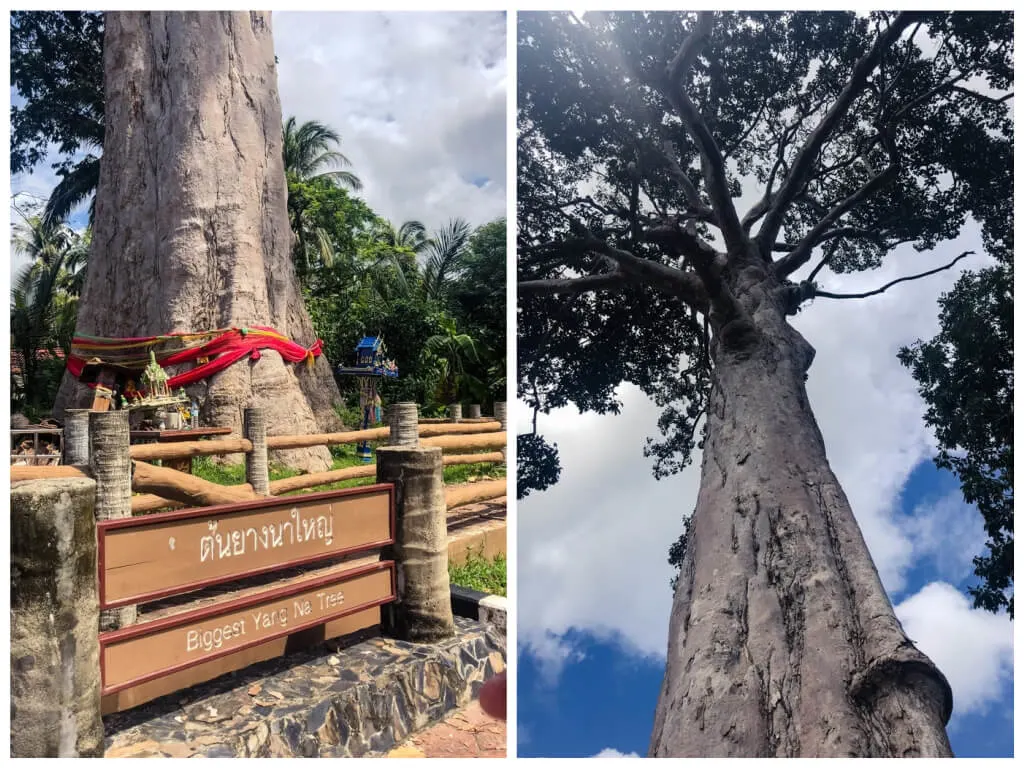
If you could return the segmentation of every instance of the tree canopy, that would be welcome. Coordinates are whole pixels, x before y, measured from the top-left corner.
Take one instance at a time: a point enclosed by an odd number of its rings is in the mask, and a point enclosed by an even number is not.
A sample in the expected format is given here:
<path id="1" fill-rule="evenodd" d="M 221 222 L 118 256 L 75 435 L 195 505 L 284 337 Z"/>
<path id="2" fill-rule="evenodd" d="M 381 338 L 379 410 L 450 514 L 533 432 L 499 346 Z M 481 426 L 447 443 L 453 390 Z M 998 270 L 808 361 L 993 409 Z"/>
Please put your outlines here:
<path id="1" fill-rule="evenodd" d="M 707 386 L 706 325 L 709 298 L 696 279 L 723 268 L 713 242 L 736 250 L 749 235 L 766 264 L 788 285 L 793 313 L 815 296 L 834 297 L 818 285 L 824 269 L 840 272 L 873 268 L 898 244 L 911 243 L 923 253 L 956 236 L 969 216 L 980 222 L 988 244 L 1005 236 L 1002 224 L 1011 213 L 1005 169 L 1012 159 L 1012 118 L 1004 91 L 1012 83 L 1012 20 L 1008 14 L 825 13 L 684 14 L 670 13 L 588 14 L 585 24 L 568 14 L 523 14 L 519 27 L 520 231 L 522 397 L 546 411 L 572 401 L 586 410 L 615 411 L 614 388 L 624 380 L 638 385 L 665 407 L 664 442 L 650 445 L 657 476 L 680 469 L 694 444 L 693 432 Z M 740 197 L 756 201 L 741 217 L 736 206 Z M 573 328 L 573 333 L 553 333 L 556 326 Z"/>
<path id="2" fill-rule="evenodd" d="M 11 13 L 11 83 L 20 96 L 11 106 L 11 173 L 30 172 L 56 148 L 57 157 L 52 166 L 61 180 L 51 197 L 44 214 L 47 223 L 59 222 L 95 191 L 99 178 L 98 154 L 103 144 L 103 14 L 91 12 L 38 12 L 16 11 Z"/>
<path id="3" fill-rule="evenodd" d="M 862 298 L 828 291 L 828 275 L 876 268 L 897 245 L 917 249 L 921 277 L 956 264 L 938 261 L 931 252 L 976 221 L 989 254 L 1012 249 L 1012 113 L 1013 33 L 1010 13 L 775 12 L 623 13 L 520 13 L 518 35 L 518 111 L 519 395 L 539 413 L 572 404 L 582 411 L 618 412 L 617 386 L 631 382 L 661 406 L 660 435 L 646 446 L 657 478 L 682 470 L 701 441 L 700 427 L 710 391 L 715 342 L 739 350 L 756 325 L 740 299 L 764 270 L 789 315 L 805 310 L 812 300 Z M 546 487 L 557 475 L 557 458 L 539 436 L 524 446 L 550 469 L 521 473 L 520 486 Z"/>

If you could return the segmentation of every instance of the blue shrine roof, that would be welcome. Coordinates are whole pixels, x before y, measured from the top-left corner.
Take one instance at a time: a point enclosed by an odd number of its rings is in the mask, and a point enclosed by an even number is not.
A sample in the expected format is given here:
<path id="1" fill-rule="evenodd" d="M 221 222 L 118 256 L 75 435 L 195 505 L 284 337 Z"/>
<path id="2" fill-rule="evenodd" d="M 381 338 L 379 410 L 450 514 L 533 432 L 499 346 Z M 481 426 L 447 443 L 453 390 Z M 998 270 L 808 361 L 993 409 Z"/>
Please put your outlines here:
<path id="1" fill-rule="evenodd" d="M 398 378 L 398 369 L 393 361 L 385 359 L 385 352 L 382 336 L 363 336 L 355 348 L 356 358 L 356 366 L 339 366 L 335 372 L 340 375 L 371 376 L 378 376 L 392 378 Z"/>
<path id="2" fill-rule="evenodd" d="M 356 352 L 367 351 L 376 351 L 383 345 L 383 340 L 381 337 L 369 336 L 364 336 L 359 342 L 356 348 Z"/>

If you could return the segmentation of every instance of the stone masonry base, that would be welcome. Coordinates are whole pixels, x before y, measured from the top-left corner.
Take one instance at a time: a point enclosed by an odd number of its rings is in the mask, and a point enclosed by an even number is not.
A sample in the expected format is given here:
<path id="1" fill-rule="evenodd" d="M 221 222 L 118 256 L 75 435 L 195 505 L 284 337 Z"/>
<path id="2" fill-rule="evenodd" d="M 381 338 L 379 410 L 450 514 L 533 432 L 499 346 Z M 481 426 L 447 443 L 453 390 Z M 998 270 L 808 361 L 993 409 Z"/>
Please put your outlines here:
<path id="1" fill-rule="evenodd" d="M 419 645 L 377 636 L 342 647 L 339 640 L 263 663 L 105 719 L 106 757 L 353 757 L 384 752 L 474 698 L 485 680 L 505 670 L 505 637 L 498 627 L 456 616 L 457 637 L 434 645 Z"/>

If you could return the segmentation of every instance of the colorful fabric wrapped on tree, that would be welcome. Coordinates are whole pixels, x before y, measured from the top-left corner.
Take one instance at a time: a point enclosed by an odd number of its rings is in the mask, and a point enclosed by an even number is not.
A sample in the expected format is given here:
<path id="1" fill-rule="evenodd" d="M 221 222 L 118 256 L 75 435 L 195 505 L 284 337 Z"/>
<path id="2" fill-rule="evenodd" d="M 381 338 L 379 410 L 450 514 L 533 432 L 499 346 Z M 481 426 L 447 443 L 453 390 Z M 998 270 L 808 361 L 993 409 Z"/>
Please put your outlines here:
<path id="1" fill-rule="evenodd" d="M 253 360 L 260 360 L 260 349 L 270 349 L 279 353 L 284 360 L 293 363 L 305 361 L 311 366 L 314 359 L 322 354 L 322 341 L 318 339 L 308 349 L 290 340 L 272 328 L 261 326 L 251 326 L 244 328 L 232 328 L 193 333 L 175 333 L 150 337 L 122 338 L 104 338 L 80 334 L 73 339 L 71 351 L 66 368 L 79 379 L 87 366 L 99 365 L 129 372 L 142 370 L 149 360 L 150 351 L 154 352 L 157 361 L 162 368 L 192 362 L 199 363 L 196 367 L 170 378 L 167 385 L 172 389 L 183 387 L 212 376 L 247 356 Z"/>

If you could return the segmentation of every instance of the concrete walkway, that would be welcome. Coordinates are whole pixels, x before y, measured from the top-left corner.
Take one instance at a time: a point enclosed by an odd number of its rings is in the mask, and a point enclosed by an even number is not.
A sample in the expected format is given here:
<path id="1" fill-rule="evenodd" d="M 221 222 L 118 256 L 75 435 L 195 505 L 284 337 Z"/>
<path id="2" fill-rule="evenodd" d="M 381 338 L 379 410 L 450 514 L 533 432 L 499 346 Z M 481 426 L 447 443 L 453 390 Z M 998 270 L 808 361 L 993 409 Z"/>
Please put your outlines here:
<path id="1" fill-rule="evenodd" d="M 451 714 L 440 722 L 414 735 L 408 740 L 385 755 L 390 758 L 421 758 L 425 757 L 472 758 L 477 757 L 504 758 L 506 754 L 506 722 L 489 717 L 481 708 L 478 700 L 473 700 L 468 706 Z"/>

